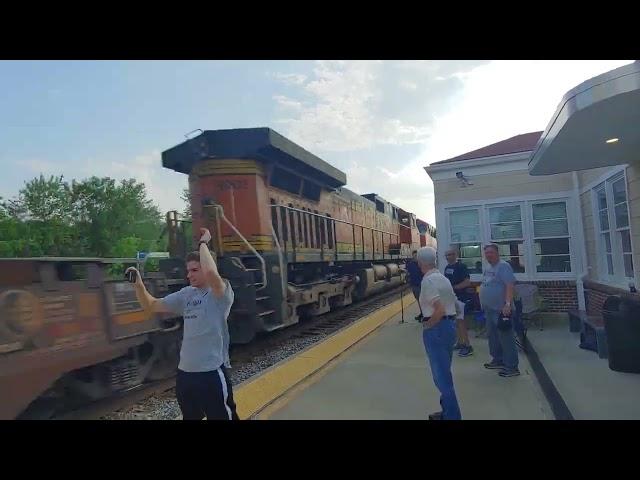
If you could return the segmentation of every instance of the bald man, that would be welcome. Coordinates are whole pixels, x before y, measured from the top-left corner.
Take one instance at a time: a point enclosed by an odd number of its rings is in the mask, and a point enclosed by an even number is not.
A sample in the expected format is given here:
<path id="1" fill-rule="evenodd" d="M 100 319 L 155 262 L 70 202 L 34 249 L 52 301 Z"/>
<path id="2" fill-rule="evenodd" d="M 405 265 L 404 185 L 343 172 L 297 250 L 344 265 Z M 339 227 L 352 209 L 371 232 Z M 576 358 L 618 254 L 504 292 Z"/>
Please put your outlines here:
<path id="1" fill-rule="evenodd" d="M 466 291 L 471 285 L 470 277 L 466 265 L 458 260 L 458 250 L 454 247 L 450 247 L 445 253 L 447 264 L 444 270 L 444 275 L 450 282 L 459 301 L 466 306 L 466 303 L 470 300 Z M 454 349 L 459 350 L 458 355 L 461 357 L 466 357 L 473 354 L 473 348 L 470 343 L 467 328 L 464 317 L 464 308 L 463 306 L 462 318 L 458 318 L 456 322 L 458 342 Z"/>

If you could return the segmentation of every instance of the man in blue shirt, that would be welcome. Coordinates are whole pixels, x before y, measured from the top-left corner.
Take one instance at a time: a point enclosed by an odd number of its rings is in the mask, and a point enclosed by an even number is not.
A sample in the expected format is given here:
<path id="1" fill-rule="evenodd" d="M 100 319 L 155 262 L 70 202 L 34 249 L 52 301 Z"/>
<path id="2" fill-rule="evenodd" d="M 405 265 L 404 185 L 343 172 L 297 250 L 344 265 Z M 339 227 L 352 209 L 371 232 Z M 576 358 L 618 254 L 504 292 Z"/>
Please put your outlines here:
<path id="1" fill-rule="evenodd" d="M 409 282 L 414 296 L 417 302 L 420 309 L 420 314 L 414 319 L 421 322 L 423 318 L 422 309 L 421 310 L 419 299 L 421 290 L 421 286 L 423 275 L 422 271 L 417 261 L 417 251 L 414 250 L 412 253 L 412 259 L 407 261 L 407 270 L 409 274 Z"/>
<path id="2" fill-rule="evenodd" d="M 500 258 L 498 247 L 494 243 L 484 246 L 484 253 L 488 264 L 483 273 L 483 278 L 480 293 L 480 301 L 486 320 L 489 348 L 492 361 L 485 364 L 485 368 L 499 370 L 499 375 L 503 377 L 510 377 L 520 375 L 518 367 L 518 354 L 512 325 L 507 329 L 498 328 L 501 316 L 510 317 L 512 312 L 512 306 L 514 287 L 516 280 L 511 265 Z"/>

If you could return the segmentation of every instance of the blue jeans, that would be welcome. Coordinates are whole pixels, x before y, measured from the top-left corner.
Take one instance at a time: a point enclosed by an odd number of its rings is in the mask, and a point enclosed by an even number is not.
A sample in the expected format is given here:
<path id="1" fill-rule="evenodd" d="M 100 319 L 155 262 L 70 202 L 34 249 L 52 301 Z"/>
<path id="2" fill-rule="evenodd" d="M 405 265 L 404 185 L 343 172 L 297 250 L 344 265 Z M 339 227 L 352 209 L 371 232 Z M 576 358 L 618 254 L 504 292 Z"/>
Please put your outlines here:
<path id="1" fill-rule="evenodd" d="M 426 352 L 430 365 L 434 382 L 441 394 L 440 402 L 442 409 L 442 418 L 445 420 L 461 420 L 461 413 L 455 392 L 451 370 L 454 343 L 456 339 L 456 329 L 453 317 L 445 317 L 437 324 L 432 328 L 423 330 L 423 340 Z"/>
<path id="2" fill-rule="evenodd" d="M 499 330 L 497 326 L 500 313 L 499 311 L 484 308 L 486 322 L 487 334 L 488 338 L 489 350 L 494 362 L 501 363 L 506 367 L 512 369 L 518 368 L 518 355 L 513 328 L 506 331 Z"/>

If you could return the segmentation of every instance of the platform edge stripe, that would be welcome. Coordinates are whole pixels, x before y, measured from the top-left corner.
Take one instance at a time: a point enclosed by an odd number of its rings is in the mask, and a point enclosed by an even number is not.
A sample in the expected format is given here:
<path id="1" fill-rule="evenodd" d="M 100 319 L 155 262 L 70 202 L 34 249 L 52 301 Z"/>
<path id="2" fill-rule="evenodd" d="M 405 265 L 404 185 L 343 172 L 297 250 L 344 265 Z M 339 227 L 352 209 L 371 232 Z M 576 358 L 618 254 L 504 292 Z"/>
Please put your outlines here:
<path id="1" fill-rule="evenodd" d="M 250 419 L 301 382 L 321 369 L 331 361 L 364 338 L 402 310 L 401 300 L 397 300 L 383 308 L 370 314 L 324 340 L 275 365 L 257 377 L 241 384 L 234 393 L 238 414 L 243 419 Z M 405 308 L 416 302 L 414 298 L 407 296 L 402 301 Z"/>
<path id="2" fill-rule="evenodd" d="M 553 414 L 556 420 L 573 420 L 575 419 L 567 404 L 552 380 L 546 369 L 542 363 L 531 341 L 525 337 L 524 341 L 526 350 L 525 353 L 533 371 L 546 399 L 550 406 Z"/>

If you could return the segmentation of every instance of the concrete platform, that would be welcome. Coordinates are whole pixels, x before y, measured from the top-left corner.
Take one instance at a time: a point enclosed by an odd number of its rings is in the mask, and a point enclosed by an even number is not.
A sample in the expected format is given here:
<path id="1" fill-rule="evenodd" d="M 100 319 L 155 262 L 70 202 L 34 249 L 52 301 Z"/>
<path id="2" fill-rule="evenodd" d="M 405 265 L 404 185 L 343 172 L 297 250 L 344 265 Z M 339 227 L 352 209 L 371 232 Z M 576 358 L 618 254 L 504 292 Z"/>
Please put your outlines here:
<path id="1" fill-rule="evenodd" d="M 316 420 L 339 419 L 403 419 L 426 420 L 429 413 L 439 410 L 439 394 L 433 383 L 422 343 L 422 326 L 412 319 L 417 313 L 417 306 L 414 302 L 405 312 L 407 323 L 399 324 L 400 315 L 396 314 L 376 330 L 255 415 L 254 419 L 312 419 Z M 472 337 L 475 355 L 463 359 L 454 354 L 454 380 L 463 419 L 529 419 L 533 420 L 552 419 L 553 416 L 524 354 L 520 354 L 521 377 L 500 378 L 495 371 L 486 370 L 482 364 L 489 360 L 487 340 L 482 338 L 477 339 Z"/>
<path id="2" fill-rule="evenodd" d="M 579 333 L 569 332 L 568 323 L 547 325 L 543 331 L 529 329 L 528 337 L 536 351 L 541 362 L 575 419 L 607 420 L 640 420 L 640 374 L 623 373 L 610 370 L 606 359 L 599 358 L 597 353 L 579 348 Z"/>

